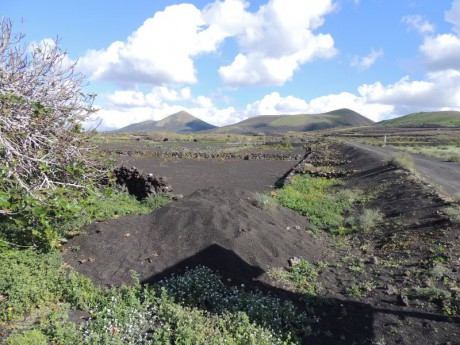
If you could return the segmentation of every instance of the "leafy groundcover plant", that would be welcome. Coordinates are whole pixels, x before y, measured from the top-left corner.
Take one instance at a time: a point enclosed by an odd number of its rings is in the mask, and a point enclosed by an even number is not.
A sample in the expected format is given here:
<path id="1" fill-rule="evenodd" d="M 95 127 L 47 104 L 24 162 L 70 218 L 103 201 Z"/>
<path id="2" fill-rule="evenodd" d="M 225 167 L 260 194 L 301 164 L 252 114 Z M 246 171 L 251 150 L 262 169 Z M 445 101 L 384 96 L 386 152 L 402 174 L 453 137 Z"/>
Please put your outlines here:
<path id="1" fill-rule="evenodd" d="M 297 344 L 296 338 L 309 333 L 317 320 L 298 311 L 291 303 L 257 292 L 248 292 L 243 287 L 231 288 L 225 286 L 213 272 L 204 267 L 188 270 L 183 276 L 174 276 L 151 287 L 138 284 L 103 290 L 94 286 L 90 281 L 66 267 L 57 251 L 41 253 L 31 249 L 25 250 L 10 249 L 0 252 L 0 261 L 5 264 L 0 267 L 0 331 L 7 344 L 45 344 L 49 341 L 56 344 L 239 344 Z M 82 310 L 89 319 L 78 326 L 67 319 L 75 310 Z"/>

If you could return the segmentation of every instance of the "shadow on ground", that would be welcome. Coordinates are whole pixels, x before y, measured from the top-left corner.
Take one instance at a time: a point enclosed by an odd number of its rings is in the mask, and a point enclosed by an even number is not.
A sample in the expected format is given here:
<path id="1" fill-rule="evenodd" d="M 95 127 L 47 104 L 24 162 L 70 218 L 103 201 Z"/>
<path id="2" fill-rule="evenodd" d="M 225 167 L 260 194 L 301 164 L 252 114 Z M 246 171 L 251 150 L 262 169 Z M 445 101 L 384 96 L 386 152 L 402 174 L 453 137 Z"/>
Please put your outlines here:
<path id="1" fill-rule="evenodd" d="M 152 284 L 168 277 L 172 274 L 180 274 L 189 269 L 199 266 L 205 266 L 210 268 L 220 275 L 227 284 L 236 285 L 243 283 L 251 289 L 255 289 L 279 298 L 292 301 L 300 310 L 307 311 L 319 317 L 319 323 L 313 325 L 314 334 L 301 340 L 303 344 L 375 344 L 386 339 L 385 332 L 397 332 L 397 323 L 411 324 L 412 320 L 419 320 L 421 327 L 428 321 L 433 321 L 455 327 L 460 327 L 460 318 L 450 318 L 442 315 L 432 314 L 416 311 L 406 311 L 395 305 L 391 305 L 387 308 L 375 308 L 370 305 L 363 303 L 332 298 L 312 297 L 306 298 L 300 294 L 282 288 L 271 286 L 257 279 L 265 272 L 261 268 L 247 263 L 234 252 L 217 245 L 212 245 L 207 248 L 167 269 L 146 279 L 141 283 Z M 384 344 L 397 343 L 408 343 L 407 341 L 412 339 L 418 344 L 430 344 L 430 338 L 419 337 L 424 333 L 422 328 L 416 336 L 420 338 L 415 340 L 415 334 L 407 335 L 401 335 L 401 340 L 389 341 Z M 376 325 L 380 329 L 375 329 Z"/>

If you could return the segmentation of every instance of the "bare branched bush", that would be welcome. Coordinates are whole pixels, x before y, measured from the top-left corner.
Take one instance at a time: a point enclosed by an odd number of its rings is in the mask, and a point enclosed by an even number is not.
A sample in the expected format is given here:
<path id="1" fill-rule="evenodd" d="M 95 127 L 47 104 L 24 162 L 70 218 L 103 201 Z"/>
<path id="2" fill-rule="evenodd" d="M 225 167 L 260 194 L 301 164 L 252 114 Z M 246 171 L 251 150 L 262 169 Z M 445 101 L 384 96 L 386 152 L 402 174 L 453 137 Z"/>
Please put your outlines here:
<path id="1" fill-rule="evenodd" d="M 87 154 L 90 149 L 88 142 L 89 132 L 84 131 L 82 125 L 95 111 L 92 105 L 95 95 L 82 92 L 85 80 L 83 76 L 76 72 L 75 63 L 70 63 L 65 52 L 60 49 L 58 40 L 34 45 L 22 44 L 24 34 L 12 32 L 12 25 L 10 19 L 2 18 L 0 25 L 0 166 L 3 177 L 24 189 L 31 195 L 40 190 L 65 186 L 81 186 L 96 176 L 87 167 L 93 165 Z M 4 191 L 7 185 L 3 183 L 1 187 Z"/>

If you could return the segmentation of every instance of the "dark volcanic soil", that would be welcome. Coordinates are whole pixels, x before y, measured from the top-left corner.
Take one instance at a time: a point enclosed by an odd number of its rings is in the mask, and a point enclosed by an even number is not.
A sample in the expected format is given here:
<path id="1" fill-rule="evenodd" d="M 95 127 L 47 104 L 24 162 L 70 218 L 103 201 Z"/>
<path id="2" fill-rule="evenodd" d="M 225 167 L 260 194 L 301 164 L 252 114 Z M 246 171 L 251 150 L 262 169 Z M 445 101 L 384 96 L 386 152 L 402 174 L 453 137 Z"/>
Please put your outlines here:
<path id="1" fill-rule="evenodd" d="M 316 152 L 311 163 L 322 167 L 326 161 L 349 162 L 336 168 L 356 172 L 344 179 L 346 188 L 363 190 L 366 200 L 362 208 L 379 209 L 384 215 L 383 220 L 367 233 L 359 232 L 349 236 L 331 236 L 327 231 L 314 235 L 304 229 L 308 227 L 307 219 L 280 207 L 276 213 L 270 214 L 252 205 L 250 191 L 268 190 L 291 167 L 293 162 L 265 161 L 165 161 L 146 159 L 133 160 L 131 164 L 153 174 L 168 176 L 176 192 L 186 194 L 184 198 L 144 216 L 133 216 L 92 224 L 83 229 L 83 234 L 70 239 L 64 250 L 65 261 L 100 285 L 116 285 L 131 281 L 130 269 L 137 271 L 144 282 L 153 282 L 165 276 L 199 264 L 204 264 L 218 271 L 233 282 L 247 282 L 258 286 L 270 284 L 288 296 L 293 291 L 269 279 L 264 272 L 271 267 L 287 266 L 287 259 L 293 256 L 303 257 L 312 263 L 324 262 L 318 281 L 323 285 L 319 296 L 310 300 L 310 307 L 321 319 L 313 328 L 319 331 L 304 342 L 310 344 L 423 344 L 460 344 L 460 318 L 443 316 L 441 300 L 430 301 L 410 297 L 408 307 L 398 303 L 398 295 L 414 288 L 437 288 L 455 294 L 460 284 L 460 227 L 451 223 L 442 211 L 447 204 L 430 189 L 408 173 L 396 168 L 380 157 L 355 147 L 341 146 Z M 367 283 L 359 296 L 351 294 L 349 289 Z"/>
<path id="2" fill-rule="evenodd" d="M 199 189 L 208 188 L 213 186 L 231 189 L 236 188 L 242 189 L 251 192 L 259 192 L 268 191 L 273 188 L 278 179 L 282 177 L 288 170 L 296 164 L 296 161 L 267 160 L 229 160 L 207 159 L 200 160 L 192 159 L 166 159 L 156 158 L 123 156 L 119 158 L 124 165 L 128 167 L 134 166 L 146 173 L 152 173 L 156 176 L 166 176 L 171 184 L 174 193 L 179 194 L 188 195 Z"/>
<path id="3" fill-rule="evenodd" d="M 311 237 L 305 230 L 307 223 L 305 218 L 288 209 L 282 207 L 270 214 L 252 205 L 251 200 L 253 194 L 239 190 L 227 190 L 214 187 L 197 191 L 181 200 L 170 204 L 147 215 L 124 217 L 120 219 L 92 224 L 82 229 L 83 234 L 72 238 L 67 245 L 67 251 L 64 255 L 65 261 L 100 285 L 118 285 L 131 282 L 131 270 L 138 272 L 142 282 L 154 282 L 171 273 L 180 271 L 187 267 L 205 265 L 220 272 L 223 276 L 250 284 L 256 278 L 268 281 L 263 275 L 268 268 L 285 266 L 291 256 L 306 256 L 313 262 L 326 259 L 326 254 L 312 243 Z"/>

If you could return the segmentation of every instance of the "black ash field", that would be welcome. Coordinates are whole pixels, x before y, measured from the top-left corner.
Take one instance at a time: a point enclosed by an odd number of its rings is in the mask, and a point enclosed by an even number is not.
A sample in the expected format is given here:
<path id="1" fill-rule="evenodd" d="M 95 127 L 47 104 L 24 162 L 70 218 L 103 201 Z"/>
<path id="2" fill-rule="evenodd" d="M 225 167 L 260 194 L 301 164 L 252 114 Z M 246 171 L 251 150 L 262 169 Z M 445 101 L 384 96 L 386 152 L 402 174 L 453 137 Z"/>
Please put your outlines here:
<path id="1" fill-rule="evenodd" d="M 130 269 L 136 271 L 142 283 L 150 284 L 201 265 L 211 268 L 230 288 L 244 284 L 250 292 L 254 289 L 292 301 L 299 310 L 315 316 L 307 331 L 288 326 L 299 343 L 333 344 L 460 344 L 460 258 L 458 205 L 454 190 L 439 189 L 419 176 L 410 156 L 383 155 L 357 143 L 363 135 L 338 130 L 335 134 L 328 131 L 269 138 L 246 137 L 245 141 L 229 143 L 229 138 L 187 137 L 151 138 L 132 136 L 105 138 L 104 150 L 112 152 L 119 164 L 133 165 L 144 172 L 168 177 L 175 193 L 184 197 L 144 216 L 130 216 L 92 224 L 84 228 L 63 247 L 63 257 L 68 264 L 101 286 L 132 284 Z M 304 193 L 305 198 L 294 201 L 284 198 L 286 186 L 294 186 L 288 193 Z M 318 203 L 322 209 L 297 207 L 301 201 Z M 299 183 L 300 178 L 319 188 L 309 189 Z M 365 137 L 381 141 L 381 131 Z M 432 139 L 431 129 L 416 138 Z M 456 162 L 445 162 L 454 171 L 460 171 Z M 393 130 L 399 135 L 409 137 L 404 130 Z M 337 210 L 334 205 L 343 204 L 348 206 Z M 273 208 L 265 207 L 273 202 L 277 203 Z M 331 136 L 345 138 L 331 141 Z M 437 158 L 424 158 L 436 162 Z M 282 204 L 297 210 L 286 209 Z"/>

